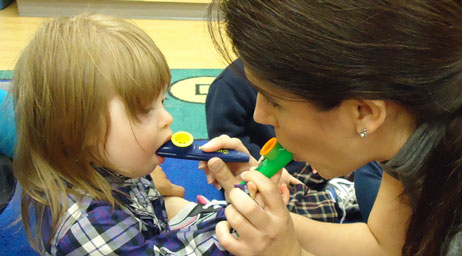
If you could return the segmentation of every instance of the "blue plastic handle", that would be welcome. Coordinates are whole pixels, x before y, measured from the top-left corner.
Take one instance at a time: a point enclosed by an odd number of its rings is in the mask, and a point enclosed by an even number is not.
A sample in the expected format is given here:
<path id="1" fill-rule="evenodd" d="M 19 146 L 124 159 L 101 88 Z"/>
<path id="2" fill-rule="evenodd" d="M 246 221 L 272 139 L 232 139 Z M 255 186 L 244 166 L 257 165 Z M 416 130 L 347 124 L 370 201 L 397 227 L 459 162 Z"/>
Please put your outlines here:
<path id="1" fill-rule="evenodd" d="M 228 149 L 223 149 L 218 151 L 212 152 L 205 152 L 201 150 L 199 145 L 194 142 L 188 147 L 178 147 L 174 145 L 171 141 L 169 141 L 162 146 L 161 146 L 157 152 L 158 155 L 164 157 L 175 158 L 193 160 L 206 161 L 214 157 L 220 158 L 226 162 L 249 162 L 249 155 L 245 153 L 234 150 Z"/>

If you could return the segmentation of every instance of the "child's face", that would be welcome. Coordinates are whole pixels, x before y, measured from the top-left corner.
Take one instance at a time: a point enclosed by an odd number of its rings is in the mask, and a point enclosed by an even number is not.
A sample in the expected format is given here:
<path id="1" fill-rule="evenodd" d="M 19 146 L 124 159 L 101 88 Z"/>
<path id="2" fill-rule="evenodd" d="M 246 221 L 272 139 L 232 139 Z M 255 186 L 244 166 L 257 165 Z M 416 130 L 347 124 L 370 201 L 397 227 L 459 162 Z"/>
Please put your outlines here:
<path id="1" fill-rule="evenodd" d="M 110 118 L 109 135 L 105 147 L 108 160 L 116 169 L 115 171 L 125 176 L 134 178 L 144 176 L 151 173 L 157 165 L 163 163 L 164 158 L 157 155 L 156 152 L 158 148 L 170 139 L 172 133 L 170 126 L 173 121 L 172 116 L 164 109 L 163 102 L 164 96 L 163 94 L 154 100 L 149 111 L 145 114 L 139 115 L 139 122 L 130 120 L 123 102 L 119 97 L 112 98 L 109 103 Z"/>

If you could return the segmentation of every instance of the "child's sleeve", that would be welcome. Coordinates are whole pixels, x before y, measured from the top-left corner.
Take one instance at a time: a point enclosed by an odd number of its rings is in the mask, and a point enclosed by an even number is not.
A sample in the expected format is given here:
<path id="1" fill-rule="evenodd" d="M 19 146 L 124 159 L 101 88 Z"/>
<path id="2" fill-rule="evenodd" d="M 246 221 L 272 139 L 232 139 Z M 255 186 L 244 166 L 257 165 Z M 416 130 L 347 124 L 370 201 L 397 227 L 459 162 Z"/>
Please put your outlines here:
<path id="1" fill-rule="evenodd" d="M 115 210 L 110 206 L 102 206 L 94 207 L 84 215 L 79 218 L 74 223 L 59 240 L 55 248 L 52 249 L 52 255 L 171 255 L 229 255 L 219 243 L 215 233 L 215 227 L 218 222 L 225 219 L 223 208 L 217 214 L 217 218 L 186 228 L 173 231 L 161 231 L 161 229 L 156 227 L 156 223 L 151 223 L 152 228 L 146 229 L 140 220 L 124 211 L 120 209 Z"/>

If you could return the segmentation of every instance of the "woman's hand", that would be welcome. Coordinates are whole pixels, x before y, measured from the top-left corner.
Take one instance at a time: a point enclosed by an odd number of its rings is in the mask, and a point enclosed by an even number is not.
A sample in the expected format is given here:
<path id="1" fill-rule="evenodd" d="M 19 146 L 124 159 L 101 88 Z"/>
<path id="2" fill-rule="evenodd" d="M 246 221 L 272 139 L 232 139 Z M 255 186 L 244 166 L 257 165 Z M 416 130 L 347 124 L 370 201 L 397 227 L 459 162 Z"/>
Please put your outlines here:
<path id="1" fill-rule="evenodd" d="M 272 181 L 279 186 L 280 192 L 285 205 L 287 205 L 290 199 L 290 193 L 289 186 L 292 184 L 302 183 L 297 179 L 289 174 L 285 168 L 283 168 L 272 177 L 271 178 Z M 251 181 L 246 183 L 247 187 L 249 193 L 251 198 L 255 200 L 257 204 L 264 208 L 265 204 L 263 200 L 261 195 L 259 194 L 257 186 Z M 248 171 L 241 173 L 241 177 L 246 176 Z M 251 168 L 251 171 L 254 171 L 255 168 Z"/>
<path id="2" fill-rule="evenodd" d="M 302 251 L 296 235 L 290 215 L 281 196 L 279 187 L 273 182 L 258 172 L 247 172 L 243 178 L 250 184 L 255 185 L 258 190 L 264 205 L 265 206 L 261 206 L 240 189 L 234 189 L 230 191 L 229 198 L 231 204 L 227 207 L 225 212 L 227 220 L 219 223 L 216 228 L 217 236 L 221 244 L 230 252 L 237 255 L 301 255 Z M 238 237 L 231 232 L 231 228 L 237 232 Z"/>
<path id="3" fill-rule="evenodd" d="M 252 199 L 240 189 L 233 189 L 230 193 L 230 197 L 231 205 L 227 207 L 225 213 L 228 221 L 222 222 L 218 224 L 216 229 L 218 238 L 224 247 L 231 252 L 237 255 L 300 255 L 301 249 L 295 234 L 292 221 L 280 193 L 278 186 L 258 172 L 247 172 L 244 177 L 249 186 L 254 186 L 259 191 L 258 195 L 261 199 L 256 201 Z M 233 228 L 239 235 L 239 239 L 229 231 Z M 286 188 L 285 195 L 289 194 L 286 186 L 282 184 L 281 188 Z M 261 200 L 264 203 L 256 203 Z"/>
<path id="4" fill-rule="evenodd" d="M 272 178 L 272 180 L 278 182 L 276 183 L 280 185 L 284 184 L 289 187 L 290 185 L 297 184 L 302 184 L 302 182 L 293 176 L 284 168 L 283 167 L 280 178 L 277 180 L 276 180 Z"/>
<path id="5" fill-rule="evenodd" d="M 211 158 L 208 162 L 200 161 L 199 168 L 204 170 L 206 174 L 208 183 L 214 185 L 219 189 L 223 187 L 227 192 L 234 188 L 234 185 L 241 182 L 240 174 L 257 165 L 257 162 L 251 155 L 248 163 L 224 163 L 220 158 Z M 249 152 L 240 140 L 236 138 L 231 138 L 226 135 L 222 135 L 211 140 L 200 148 L 206 152 L 213 152 L 224 148 L 231 149 L 247 153 Z"/>

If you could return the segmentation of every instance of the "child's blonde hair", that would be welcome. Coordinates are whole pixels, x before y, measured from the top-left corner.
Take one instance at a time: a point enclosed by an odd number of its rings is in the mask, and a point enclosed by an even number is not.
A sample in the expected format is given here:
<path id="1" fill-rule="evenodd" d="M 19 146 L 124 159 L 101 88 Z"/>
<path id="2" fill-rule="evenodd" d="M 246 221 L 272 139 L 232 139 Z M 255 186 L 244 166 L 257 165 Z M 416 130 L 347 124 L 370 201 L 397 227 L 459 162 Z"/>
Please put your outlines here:
<path id="1" fill-rule="evenodd" d="M 111 193 L 111 187 L 102 175 L 93 169 L 91 165 L 111 167 L 106 161 L 104 146 L 107 138 L 109 122 L 108 102 L 114 95 L 120 96 L 126 106 L 128 116 L 136 123 L 138 114 L 142 113 L 169 85 L 171 77 L 166 60 L 150 37 L 138 27 L 123 20 L 101 15 L 82 14 L 74 17 L 61 17 L 50 20 L 44 23 L 21 55 L 16 65 L 13 77 L 13 94 L 15 98 L 17 122 L 18 142 L 14 158 L 14 172 L 23 189 L 22 202 L 22 216 L 30 242 L 36 250 L 42 250 L 41 228 L 44 209 L 49 208 L 52 218 L 52 228 L 50 238 L 54 236 L 60 218 L 66 209 L 65 200 L 68 193 L 78 194 L 82 191 L 97 199 L 109 201 L 113 205 L 117 204 Z M 35 216 L 37 223 L 35 232 L 31 232 L 31 216 Z"/>

